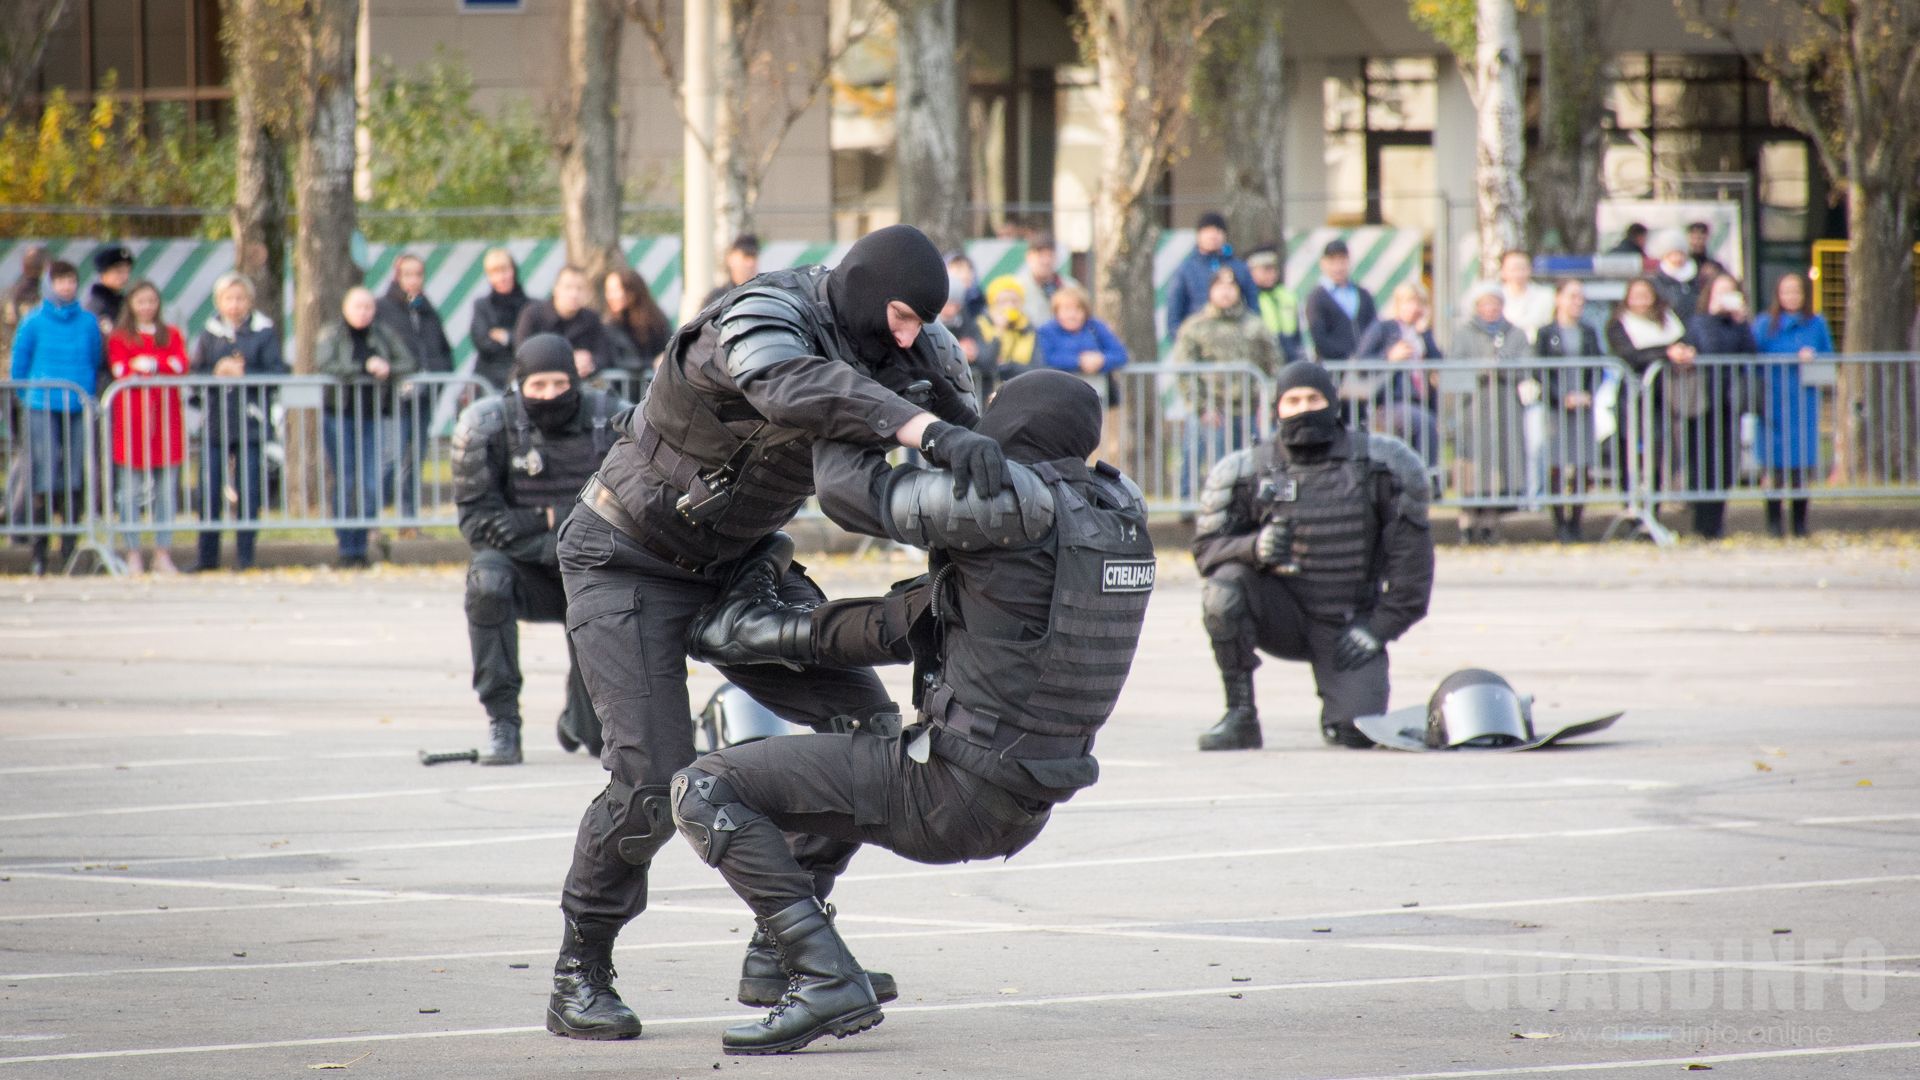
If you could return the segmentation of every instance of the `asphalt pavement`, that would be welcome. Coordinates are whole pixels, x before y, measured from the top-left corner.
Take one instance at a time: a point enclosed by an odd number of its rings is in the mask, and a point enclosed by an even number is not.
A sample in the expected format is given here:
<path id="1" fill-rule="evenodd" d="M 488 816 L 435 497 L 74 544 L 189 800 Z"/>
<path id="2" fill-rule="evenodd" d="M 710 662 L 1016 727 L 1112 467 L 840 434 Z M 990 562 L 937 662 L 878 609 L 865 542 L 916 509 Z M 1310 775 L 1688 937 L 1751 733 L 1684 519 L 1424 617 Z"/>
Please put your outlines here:
<path id="1" fill-rule="evenodd" d="M 1310 681 L 1301 666 L 1270 661 L 1258 674 L 1267 750 L 1202 756 L 1192 741 L 1221 709 L 1190 564 L 1168 558 L 1129 687 L 1099 743 L 1103 780 L 1057 810 L 1041 839 L 1011 860 L 932 868 L 867 849 L 834 894 L 847 939 L 866 966 L 895 973 L 903 992 L 878 1029 L 781 1058 L 726 1058 L 720 1028 L 755 1013 L 730 1000 L 751 918 L 716 875 L 676 842 L 654 864 L 654 904 L 620 939 L 620 988 L 647 1028 L 632 1042 L 578 1043 L 546 1034 L 541 1019 L 561 923 L 555 902 L 580 814 L 605 774 L 552 738 L 566 658 L 557 626 L 524 627 L 529 762 L 517 768 L 417 764 L 416 752 L 481 746 L 485 725 L 472 694 L 457 569 L 387 567 L 364 573 L 286 571 L 137 581 L 0 579 L 0 1077 L 244 1078 L 324 1074 L 377 1077 L 1015 1077 L 1394 1078 L 1668 1073 L 1702 1066 L 1728 1077 L 1920 1076 L 1920 560 L 1909 540 L 1823 544 L 1444 551 L 1432 616 L 1393 648 L 1395 706 L 1420 703 L 1449 670 L 1490 666 L 1564 716 L 1628 710 L 1612 730 L 1561 748 L 1516 754 L 1412 754 L 1322 747 Z M 830 561 L 819 575 L 835 596 L 880 589 L 910 564 Z M 718 681 L 696 666 L 696 703 Z"/>

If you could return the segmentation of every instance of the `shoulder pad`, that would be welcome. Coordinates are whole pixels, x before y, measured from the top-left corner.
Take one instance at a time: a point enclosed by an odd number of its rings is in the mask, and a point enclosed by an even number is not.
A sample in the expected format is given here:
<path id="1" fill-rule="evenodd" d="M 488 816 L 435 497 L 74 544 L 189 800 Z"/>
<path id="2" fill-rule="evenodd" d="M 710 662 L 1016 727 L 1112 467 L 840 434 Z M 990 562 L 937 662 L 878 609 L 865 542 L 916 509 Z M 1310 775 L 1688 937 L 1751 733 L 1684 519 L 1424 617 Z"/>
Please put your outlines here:
<path id="1" fill-rule="evenodd" d="M 483 444 L 494 436 L 504 432 L 507 426 L 506 419 L 505 398 L 501 396 L 491 396 L 476 401 L 460 413 L 452 438 L 454 452 L 458 453 L 470 445 Z"/>
<path id="2" fill-rule="evenodd" d="M 1050 486 L 1031 468 L 1011 461 L 1007 465 L 1013 484 L 992 500 L 981 499 L 970 488 L 963 497 L 954 497 L 952 475 L 944 470 L 918 469 L 906 473 L 888 491 L 887 524 L 896 541 L 923 547 L 975 551 L 993 547 L 1010 548 L 1026 546 L 1043 540 L 1053 528 L 1055 509 Z"/>
<path id="3" fill-rule="evenodd" d="M 1241 481 L 1251 479 L 1258 473 L 1252 449 L 1244 449 L 1229 454 L 1219 460 L 1209 472 L 1200 495 L 1200 511 L 1196 518 L 1196 534 L 1201 535 L 1219 532 L 1226 528 L 1233 511 L 1233 505 L 1236 488 Z"/>
<path id="4" fill-rule="evenodd" d="M 1376 432 L 1369 435 L 1369 453 L 1373 468 L 1391 471 L 1400 488 L 1399 499 L 1401 511 L 1412 520 L 1423 523 L 1427 520 L 1431 491 L 1425 462 L 1407 443 L 1394 436 Z"/>
<path id="5" fill-rule="evenodd" d="M 808 318 L 801 300 L 776 287 L 762 285 L 746 287 L 732 295 L 717 320 L 723 325 L 738 318 L 747 317 L 771 318 L 787 322 L 800 329 L 808 325 Z"/>
<path id="6" fill-rule="evenodd" d="M 1253 477 L 1257 472 L 1252 448 L 1232 452 L 1221 458 L 1210 470 L 1205 482 L 1207 488 L 1229 488 L 1238 480 Z"/>
<path id="7" fill-rule="evenodd" d="M 945 325 L 936 321 L 925 326 L 924 331 L 942 373 L 957 390 L 974 398 L 972 405 L 977 413 L 982 406 L 978 399 L 977 388 L 973 385 L 971 369 L 955 336 Z"/>
<path id="8" fill-rule="evenodd" d="M 743 377 L 768 366 L 797 357 L 820 355 L 819 351 L 805 334 L 784 321 L 756 319 L 752 326 L 737 326 L 726 320 L 721 325 L 722 350 L 728 375 L 738 382 Z"/>

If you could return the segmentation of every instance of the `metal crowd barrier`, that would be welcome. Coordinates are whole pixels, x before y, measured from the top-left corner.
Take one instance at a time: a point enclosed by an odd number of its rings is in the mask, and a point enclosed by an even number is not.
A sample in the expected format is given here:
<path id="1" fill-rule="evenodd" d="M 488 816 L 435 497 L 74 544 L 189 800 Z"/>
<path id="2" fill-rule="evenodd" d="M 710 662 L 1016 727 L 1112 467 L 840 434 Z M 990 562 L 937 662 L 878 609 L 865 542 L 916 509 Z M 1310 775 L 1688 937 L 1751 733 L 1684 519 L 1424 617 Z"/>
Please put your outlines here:
<path id="1" fill-rule="evenodd" d="M 0 474 L 4 474 L 4 499 L 0 506 L 0 534 L 13 542 L 42 542 L 58 537 L 64 568 L 70 570 L 82 554 L 109 557 L 95 530 L 99 469 L 94 440 L 98 422 L 94 395 L 74 382 L 56 379 L 0 380 Z"/>
<path id="2" fill-rule="evenodd" d="M 1273 420 L 1273 382 L 1257 367 L 1228 365 L 1131 364 L 1111 376 L 1120 384 L 1120 461 L 1115 463 L 1139 484 L 1152 509 L 1194 513 L 1206 477 L 1213 465 L 1230 452 L 1250 447 L 1268 436 Z"/>
<path id="3" fill-rule="evenodd" d="M 367 376 L 345 381 L 325 376 L 161 377 L 123 380 L 110 386 L 100 401 L 98 456 L 103 465 L 98 531 L 117 552 L 136 545 L 142 533 L 156 533 L 156 541 L 178 530 L 210 533 L 305 529 L 417 528 L 456 525 L 449 440 L 460 409 L 494 391 L 477 375 L 419 374 L 388 383 Z"/>

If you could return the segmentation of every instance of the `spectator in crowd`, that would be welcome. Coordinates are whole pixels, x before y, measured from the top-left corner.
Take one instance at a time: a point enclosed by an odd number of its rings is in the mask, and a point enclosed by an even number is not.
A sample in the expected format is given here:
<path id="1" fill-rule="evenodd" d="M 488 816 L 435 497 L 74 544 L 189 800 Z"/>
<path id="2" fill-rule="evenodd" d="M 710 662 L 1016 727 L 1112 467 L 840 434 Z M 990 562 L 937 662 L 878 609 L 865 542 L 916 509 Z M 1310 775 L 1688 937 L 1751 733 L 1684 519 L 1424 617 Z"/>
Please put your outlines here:
<path id="1" fill-rule="evenodd" d="M 949 297 L 938 319 L 954 336 L 969 366 L 976 393 L 982 405 L 991 400 L 997 385 L 997 370 L 985 360 L 978 316 L 968 318 L 968 294 L 981 291 L 968 285 L 969 279 L 957 272 L 954 264 L 949 262 Z M 982 293 L 981 313 L 985 312 L 984 297 Z"/>
<path id="2" fill-rule="evenodd" d="M 578 376 L 589 379 L 595 372 L 614 366 L 613 350 L 601 317 L 588 307 L 592 295 L 584 272 L 569 265 L 558 273 L 550 300 L 531 302 L 523 309 L 516 324 L 512 344 L 516 348 L 534 334 L 550 332 L 566 337 L 573 346 Z"/>
<path id="3" fill-rule="evenodd" d="M 97 280 L 88 288 L 84 308 L 98 318 L 103 339 L 112 333 L 117 325 L 125 297 L 125 290 L 133 267 L 134 259 L 129 249 L 119 243 L 110 243 L 97 250 L 92 257 Z"/>
<path id="4" fill-rule="evenodd" d="M 271 390 L 257 386 L 239 385 L 208 389 L 201 470 L 199 515 L 204 529 L 199 533 L 196 571 L 217 570 L 220 564 L 220 534 L 218 525 L 228 505 L 223 491 L 230 485 L 239 495 L 236 536 L 236 568 L 246 571 L 254 566 L 257 531 L 245 525 L 257 520 L 263 500 L 265 462 L 262 443 L 270 436 Z M 278 330 L 270 320 L 255 309 L 255 290 L 250 278 L 236 271 L 222 275 L 214 284 L 215 314 L 209 317 L 192 347 L 190 373 L 236 379 L 246 376 L 289 374 Z"/>
<path id="5" fill-rule="evenodd" d="M 356 285 L 343 298 L 342 319 L 323 328 L 316 346 L 316 371 L 340 379 L 346 384 L 326 396 L 326 451 L 334 478 L 334 517 L 342 519 L 373 519 L 379 511 L 384 450 L 393 438 L 394 384 L 416 370 L 414 359 L 401 336 L 375 318 L 376 304 L 370 291 Z M 335 528 L 341 567 L 368 566 L 369 530 L 364 527 Z"/>
<path id="6" fill-rule="evenodd" d="M 1430 471 L 1439 464 L 1440 440 L 1437 418 L 1437 371 L 1419 371 L 1391 373 L 1373 394 L 1376 409 L 1370 428 L 1401 438 L 1419 454 Z M 1418 365 L 1445 358 L 1431 331 L 1432 314 L 1428 291 L 1417 281 L 1407 280 L 1396 286 L 1389 298 L 1388 318 L 1374 322 L 1361 337 L 1356 347 L 1355 358 Z"/>
<path id="7" fill-rule="evenodd" d="M 608 274 L 603 287 L 607 313 L 604 320 L 615 367 L 627 373 L 630 381 L 625 394 L 635 401 L 643 400 L 658 359 L 664 351 L 670 334 L 668 320 L 657 304 L 644 278 L 635 270 L 622 266 Z"/>
<path id="8" fill-rule="evenodd" d="M 1069 277 L 1058 272 L 1058 254 L 1054 235 L 1045 231 L 1037 231 L 1030 236 L 1023 265 L 1010 275 L 1023 289 L 1023 309 L 1028 327 L 1037 327 L 1051 318 L 1051 298 L 1062 286 L 1078 284 Z"/>
<path id="9" fill-rule="evenodd" d="M 131 532 L 115 532 L 115 547 L 126 551 L 126 562 L 132 574 L 146 572 L 138 541 L 140 521 L 149 512 L 154 529 L 153 570 L 164 575 L 178 572 L 171 558 L 179 467 L 184 457 L 183 412 L 179 390 L 135 388 L 122 390 L 115 398 L 109 424 L 119 524 L 133 527 Z M 148 379 L 185 376 L 190 368 L 183 333 L 163 321 L 160 289 L 144 279 L 128 287 L 118 322 L 107 343 L 108 361 L 113 379 Z"/>
<path id="10" fill-rule="evenodd" d="M 709 306 L 735 288 L 746 283 L 759 273 L 758 264 L 761 248 L 761 241 L 755 234 L 736 235 L 722 258 L 727 275 L 727 282 L 713 288 L 702 301 L 702 308 Z"/>
<path id="11" fill-rule="evenodd" d="M 1687 227 L 1686 233 L 1688 256 L 1702 275 L 1721 275 L 1729 273 L 1726 267 L 1713 258 L 1710 253 L 1712 230 L 1710 223 L 1696 220 Z"/>
<path id="12" fill-rule="evenodd" d="M 78 525 L 84 516 L 85 453 L 88 435 L 85 425 L 86 394 L 95 389 L 102 358 L 102 337 L 97 319 L 78 303 L 79 277 L 77 268 L 64 261 L 54 261 L 47 272 L 50 295 L 21 324 L 11 346 L 10 377 L 14 380 L 62 380 L 76 384 L 84 393 L 50 387 L 20 390 L 19 395 L 27 410 L 27 449 L 30 473 L 31 517 L 34 523 L 47 526 L 56 512 L 67 526 Z M 40 534 L 32 543 L 32 572 L 38 576 L 47 572 L 48 536 Z M 70 562 L 76 536 L 68 534 L 61 538 L 61 564 Z"/>
<path id="13" fill-rule="evenodd" d="M 506 248 L 494 247 L 485 253 L 482 264 L 491 290 L 473 302 L 470 337 L 476 352 L 475 372 L 496 387 L 504 387 L 514 362 L 513 331 L 522 312 L 530 303 L 518 279 L 517 266 Z"/>
<path id="14" fill-rule="evenodd" d="M 977 270 L 971 258 L 962 250 L 954 250 L 945 256 L 950 278 L 958 282 L 962 290 L 960 318 L 965 325 L 971 326 L 975 324 L 979 316 L 985 313 L 987 304 L 984 292 L 979 283 Z"/>
<path id="15" fill-rule="evenodd" d="M 1224 267 L 1232 270 L 1246 307 L 1256 312 L 1260 310 L 1259 290 L 1246 263 L 1233 257 L 1228 240 L 1227 222 L 1221 213 L 1209 211 L 1200 215 L 1197 223 L 1194 249 L 1175 268 L 1168 286 L 1167 315 L 1167 335 L 1176 340 L 1182 325 L 1210 302 L 1211 284 L 1215 274 Z"/>
<path id="16" fill-rule="evenodd" d="M 1676 236 L 1667 233 L 1654 242 L 1653 249 L 1658 264 L 1650 279 L 1668 309 L 1683 322 L 1695 313 L 1704 284 L 1699 268 L 1690 257 L 1683 242 Z"/>
<path id="17" fill-rule="evenodd" d="M 1254 249 L 1247 257 L 1248 270 L 1256 291 L 1254 302 L 1257 312 L 1281 350 L 1282 363 L 1289 363 L 1304 358 L 1304 349 L 1299 324 L 1299 299 L 1282 281 L 1283 266 L 1279 251 L 1275 246 L 1268 245 Z"/>
<path id="18" fill-rule="evenodd" d="M 1623 299 L 1606 328 L 1607 351 L 1624 361 L 1640 377 L 1655 364 L 1663 362 L 1678 364 L 1691 362 L 1696 351 L 1682 340 L 1686 329 L 1681 319 L 1670 310 L 1651 280 L 1642 276 L 1629 282 Z M 1666 463 L 1666 423 L 1649 422 L 1651 445 L 1643 448 L 1652 460 L 1652 475 L 1646 480 L 1655 492 L 1662 488 Z M 1666 383 L 1656 380 L 1649 399 L 1653 417 L 1665 417 Z M 1629 464 L 1623 460 L 1621 468 L 1622 490 L 1629 489 L 1632 479 Z"/>
<path id="19" fill-rule="evenodd" d="M 1013 275 L 1005 275 L 990 282 L 986 290 L 989 309 L 977 322 L 982 343 L 982 363 L 994 367 L 997 382 L 1003 382 L 1029 370 L 1036 344 L 1036 331 L 1026 314 L 1026 290 Z"/>
<path id="20" fill-rule="evenodd" d="M 0 352 L 10 356 L 12 343 L 19 326 L 40 304 L 42 297 L 42 281 L 49 263 L 49 256 L 45 245 L 33 244 L 24 249 L 21 256 L 21 269 L 19 277 L 0 298 Z"/>
<path id="21" fill-rule="evenodd" d="M 1547 451 L 1550 490 L 1557 495 L 1585 493 L 1591 486 L 1591 470 L 1599 463 L 1593 410 L 1602 379 L 1592 367 L 1577 368 L 1549 368 L 1543 373 L 1548 422 Z M 1583 282 L 1572 278 L 1563 280 L 1555 291 L 1554 318 L 1535 335 L 1535 356 L 1555 360 L 1589 359 L 1603 355 L 1598 333 L 1582 320 L 1586 301 Z M 1552 506 L 1557 541 L 1564 544 L 1581 542 L 1582 504 Z"/>
<path id="22" fill-rule="evenodd" d="M 1452 360 L 1478 362 L 1474 390 L 1462 395 L 1458 407 L 1459 432 L 1454 465 L 1455 487 L 1461 496 L 1471 499 L 1517 499 L 1525 489 L 1524 443 L 1518 428 L 1519 393 L 1526 373 L 1494 366 L 1500 362 L 1525 358 L 1532 353 L 1532 344 L 1525 332 L 1504 317 L 1505 289 L 1501 283 L 1482 281 L 1468 293 L 1469 314 L 1454 331 Z M 1514 507 L 1502 505 L 1480 505 L 1463 508 L 1460 517 L 1461 542 L 1486 544 L 1499 541 L 1500 515 Z"/>
<path id="23" fill-rule="evenodd" d="M 417 372 L 441 374 L 453 372 L 452 350 L 440 315 L 424 292 L 425 272 L 423 260 L 410 253 L 402 253 L 394 262 L 393 279 L 386 294 L 376 303 L 376 316 L 405 344 L 415 360 Z M 400 399 L 400 444 L 397 474 L 399 513 L 408 520 L 417 516 L 421 460 L 431 444 L 431 426 L 439 395 L 445 390 L 416 384 L 408 388 Z M 407 525 L 399 530 L 401 538 L 421 538 L 421 529 Z"/>
<path id="24" fill-rule="evenodd" d="M 1305 304 L 1306 319 L 1316 355 L 1322 361 L 1346 359 L 1353 357 L 1359 338 L 1376 319 L 1375 301 L 1368 291 L 1350 281 L 1351 266 L 1349 249 L 1343 240 L 1336 239 L 1327 244 L 1320 261 L 1322 280 L 1310 293 Z"/>
<path id="25" fill-rule="evenodd" d="M 1830 331 L 1823 317 L 1810 311 L 1810 290 L 1806 278 L 1798 273 L 1785 275 L 1777 282 L 1771 307 L 1754 320 L 1753 335 L 1759 352 L 1772 355 L 1794 355 L 1798 362 L 1780 362 L 1766 366 L 1761 392 L 1763 402 L 1759 457 L 1772 489 L 1803 489 L 1815 479 L 1820 461 L 1820 403 L 1818 387 L 1803 384 L 1800 364 L 1835 351 Z M 1808 535 L 1808 499 L 1791 499 L 1791 532 L 1796 538 Z M 1766 520 L 1769 533 L 1776 538 L 1784 535 L 1781 498 L 1766 499 Z"/>
<path id="26" fill-rule="evenodd" d="M 1739 464 L 1739 418 L 1745 406 L 1747 371 L 1744 365 L 1702 364 L 1689 360 L 1679 362 L 1670 374 L 1668 396 L 1685 416 L 1685 450 L 1689 490 L 1725 493 L 1736 481 Z M 1701 355 L 1716 357 L 1751 355 L 1758 352 L 1740 282 L 1729 274 L 1714 276 L 1702 310 L 1687 320 L 1685 342 Z M 1724 534 L 1725 498 L 1691 502 L 1694 530 L 1705 539 L 1720 539 Z"/>
<path id="27" fill-rule="evenodd" d="M 1235 267 L 1223 266 L 1213 273 L 1203 306 L 1182 325 L 1167 362 L 1173 365 L 1228 365 L 1252 367 L 1270 379 L 1279 367 L 1279 346 L 1258 316 L 1251 313 L 1244 301 Z M 1180 379 L 1187 411 L 1182 449 L 1181 491 L 1184 499 L 1193 489 L 1196 478 L 1203 481 L 1214 462 L 1228 453 L 1252 446 L 1261 436 L 1256 402 L 1248 396 L 1255 381 L 1240 375 Z"/>
<path id="28" fill-rule="evenodd" d="M 1058 289 L 1052 300 L 1053 318 L 1037 330 L 1037 354 L 1042 363 L 1049 367 L 1077 374 L 1100 394 L 1110 416 L 1120 404 L 1119 388 L 1110 374 L 1125 366 L 1128 360 L 1127 350 L 1106 324 L 1091 316 L 1091 301 L 1086 292 L 1075 284 Z M 1110 421 L 1106 426 L 1109 437 L 1117 433 L 1118 423 Z"/>
<path id="29" fill-rule="evenodd" d="M 1632 254 L 1641 257 L 1643 261 L 1647 258 L 1646 245 L 1649 233 L 1648 226 L 1635 221 L 1627 227 L 1622 240 L 1609 250 L 1608 254 Z"/>
<path id="30" fill-rule="evenodd" d="M 1504 318 L 1525 333 L 1529 344 L 1541 328 L 1553 321 L 1555 310 L 1555 291 L 1550 287 L 1532 281 L 1532 258 L 1526 251 L 1510 250 L 1503 255 L 1500 265 L 1500 280 L 1503 288 Z"/>

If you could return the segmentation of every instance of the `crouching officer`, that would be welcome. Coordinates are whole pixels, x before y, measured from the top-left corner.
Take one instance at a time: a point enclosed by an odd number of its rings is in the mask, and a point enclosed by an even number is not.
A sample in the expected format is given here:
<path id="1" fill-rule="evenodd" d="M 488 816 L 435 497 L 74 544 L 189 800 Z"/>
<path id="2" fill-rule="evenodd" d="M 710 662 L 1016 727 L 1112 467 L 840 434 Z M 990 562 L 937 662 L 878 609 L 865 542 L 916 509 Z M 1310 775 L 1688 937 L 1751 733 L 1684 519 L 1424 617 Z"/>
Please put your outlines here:
<path id="1" fill-rule="evenodd" d="M 614 439 L 610 421 L 625 403 L 603 392 L 578 386 L 571 346 L 557 334 L 531 336 L 517 351 L 507 394 L 474 402 L 460 416 L 452 440 L 452 466 L 461 533 L 475 550 L 467 577 L 465 603 L 473 661 L 473 685 L 490 719 L 490 743 L 482 765 L 513 765 L 522 762 L 518 620 L 563 622 L 567 602 L 556 555 L 556 522 L 564 521 L 584 484 L 599 467 Z M 566 707 L 556 725 L 562 746 L 570 752 L 584 743 L 597 757 L 602 745 L 599 722 L 570 652 Z"/>
<path id="2" fill-rule="evenodd" d="M 1198 742 L 1201 750 L 1253 749 L 1263 746 L 1252 686 L 1259 650 L 1281 658 L 1311 662 L 1321 703 L 1321 732 L 1327 743 L 1362 748 L 1373 744 L 1351 724 L 1354 717 L 1386 712 L 1389 692 L 1387 645 L 1426 615 L 1435 561 L 1428 521 L 1429 490 L 1420 457 L 1392 436 L 1349 430 L 1340 419 L 1334 378 L 1319 363 L 1304 361 L 1285 366 L 1277 377 L 1279 429 L 1274 439 L 1220 460 L 1207 479 L 1192 550 L 1203 581 L 1203 618 L 1225 686 L 1227 712 Z"/>
<path id="3" fill-rule="evenodd" d="M 795 567 L 750 557 L 814 494 L 814 441 L 837 440 L 878 448 L 908 445 L 970 479 L 988 497 L 999 493 L 1005 463 L 998 444 L 969 430 L 977 422 L 964 358 L 950 333 L 936 322 L 949 290 L 944 260 L 922 232 L 901 224 L 862 236 L 832 271 L 814 265 L 760 275 L 710 305 L 673 335 L 643 406 L 615 420 L 619 437 L 560 533 L 558 549 L 568 600 L 568 631 L 604 729 L 610 783 L 584 813 L 561 899 L 566 928 L 546 1017 L 548 1030 L 577 1039 L 629 1038 L 641 1034 L 641 1021 L 615 992 L 611 954 L 616 935 L 647 906 L 647 872 L 654 854 L 676 835 L 667 802 L 672 776 L 696 758 L 687 685 L 685 633 L 701 609 L 741 578 L 751 576 L 789 602 L 818 602 L 824 595 Z M 856 666 L 787 668 L 755 666 L 720 673 L 784 720 L 831 732 L 900 712 L 877 675 Z M 824 899 L 858 844 L 795 833 L 816 871 L 809 895 Z"/>
<path id="4" fill-rule="evenodd" d="M 1028 845 L 1046 824 L 1052 807 L 1099 777 L 1092 745 L 1127 679 L 1154 579 L 1155 562 L 1140 491 L 1114 468 L 1083 463 L 1099 444 L 1103 402 L 1084 382 L 1063 372 L 1039 371 L 1006 383 L 977 429 L 1000 443 L 1010 461 L 1008 490 L 992 500 L 971 495 L 948 473 L 912 465 L 888 466 L 882 450 L 834 442 L 815 445 L 815 474 L 823 510 L 845 529 L 931 549 L 930 573 L 887 596 L 806 606 L 783 603 L 759 575 L 722 595 L 689 630 L 689 652 L 732 666 L 914 663 L 918 722 L 896 740 L 866 733 L 800 735 L 749 742 L 704 756 L 675 775 L 670 797 L 675 823 L 704 860 L 719 869 L 776 945 L 788 988 L 768 1018 L 728 1029 L 721 1040 L 727 1053 L 764 1054 L 794 1051 L 824 1035 L 845 1036 L 881 1022 L 879 999 L 815 894 L 813 869 L 782 836 L 783 829 L 878 845 L 925 864 L 1010 856 Z"/>

